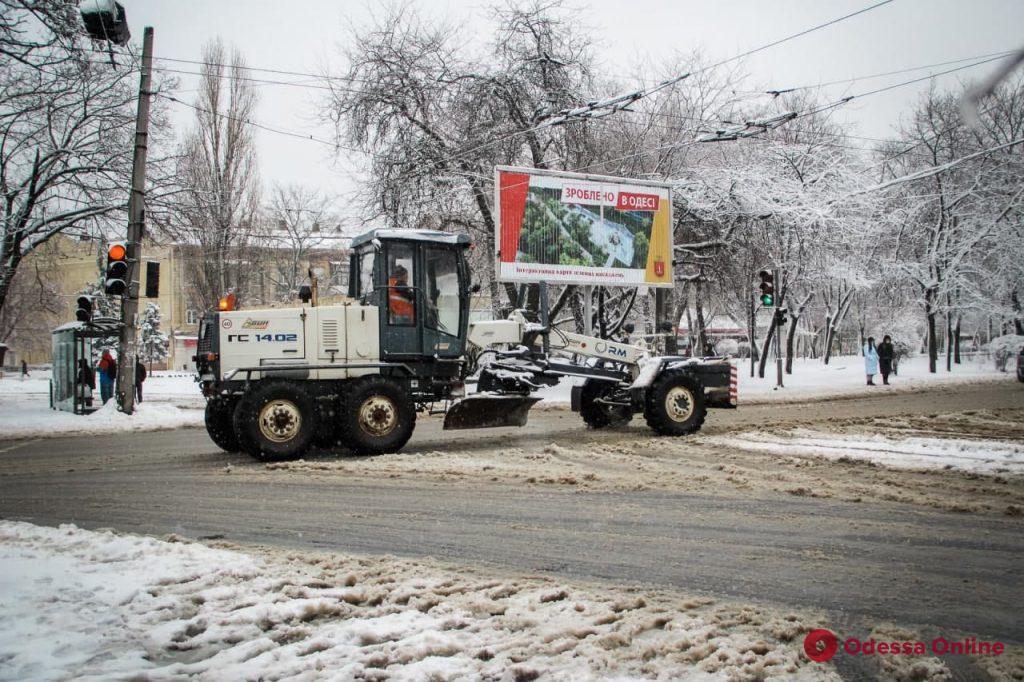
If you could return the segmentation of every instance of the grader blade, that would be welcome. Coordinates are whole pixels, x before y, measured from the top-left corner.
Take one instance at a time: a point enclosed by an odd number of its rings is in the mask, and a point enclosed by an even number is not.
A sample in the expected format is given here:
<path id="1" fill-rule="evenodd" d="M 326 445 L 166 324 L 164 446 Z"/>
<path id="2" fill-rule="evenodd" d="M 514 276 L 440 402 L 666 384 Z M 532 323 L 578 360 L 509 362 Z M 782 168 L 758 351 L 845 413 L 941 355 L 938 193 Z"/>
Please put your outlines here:
<path id="1" fill-rule="evenodd" d="M 454 404 L 447 412 L 443 426 L 444 430 L 504 427 L 520 427 L 526 425 L 529 411 L 533 405 L 542 399 L 537 397 L 514 395 L 478 395 L 467 397 Z"/>

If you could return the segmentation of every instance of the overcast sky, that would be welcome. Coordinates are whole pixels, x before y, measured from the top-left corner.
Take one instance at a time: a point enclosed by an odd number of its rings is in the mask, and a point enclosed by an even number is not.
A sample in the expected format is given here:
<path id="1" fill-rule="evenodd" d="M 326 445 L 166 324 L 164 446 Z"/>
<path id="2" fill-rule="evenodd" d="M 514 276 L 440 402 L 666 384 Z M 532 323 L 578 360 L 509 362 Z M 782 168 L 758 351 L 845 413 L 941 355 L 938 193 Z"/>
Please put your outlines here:
<path id="1" fill-rule="evenodd" d="M 757 84 L 778 88 L 816 84 L 994 53 L 1024 46 L 1024 0 L 897 0 L 885 6 L 746 58 L 745 69 Z M 592 28 L 603 70 L 616 75 L 632 72 L 630 66 L 640 60 L 656 62 L 700 47 L 713 59 L 724 59 L 873 4 L 874 0 L 795 0 L 718 2 L 683 0 L 591 0 L 572 3 L 579 21 Z M 119 0 L 126 8 L 134 39 L 141 41 L 143 25 L 155 28 L 155 56 L 199 60 L 203 44 L 218 35 L 241 51 L 251 66 L 303 72 L 316 71 L 326 61 L 337 61 L 337 46 L 344 38 L 345 21 L 363 22 L 377 3 L 323 0 Z M 352 187 L 344 172 L 331 162 L 332 150 L 321 144 L 258 130 L 261 173 L 266 182 L 299 182 L 333 192 Z M 885 138 L 928 86 L 928 81 L 848 103 L 837 115 L 852 135 Z M 319 91 L 280 85 L 262 85 L 257 119 L 265 125 L 326 138 L 331 131 L 318 128 L 312 120 Z M 458 18 L 484 43 L 489 30 L 488 3 L 462 0 L 421 0 L 412 3 L 433 14 Z M 829 100 L 959 66 L 955 64 L 928 70 L 826 87 Z M 940 87 L 954 87 L 958 80 L 979 77 L 994 67 L 990 64 L 936 78 Z M 181 98 L 194 98 L 195 76 L 181 75 Z M 176 122 L 187 126 L 191 112 L 177 104 Z M 256 73 L 254 77 L 309 82 L 301 77 Z M 195 66 L 158 61 L 161 66 L 194 72 Z M 870 146 L 870 141 L 850 139 L 855 146 Z"/>

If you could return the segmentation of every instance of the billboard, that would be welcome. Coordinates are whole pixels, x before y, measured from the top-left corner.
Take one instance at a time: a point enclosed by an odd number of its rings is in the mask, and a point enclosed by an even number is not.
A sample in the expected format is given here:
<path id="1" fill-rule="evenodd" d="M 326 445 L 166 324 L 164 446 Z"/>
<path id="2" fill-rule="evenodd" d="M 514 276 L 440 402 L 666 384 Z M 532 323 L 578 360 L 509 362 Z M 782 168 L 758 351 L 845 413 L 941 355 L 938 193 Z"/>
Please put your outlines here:
<path id="1" fill-rule="evenodd" d="M 670 185 L 649 181 L 524 168 L 498 167 L 495 172 L 496 242 L 498 247 L 496 272 L 499 281 L 522 282 L 541 281 L 603 286 L 672 286 L 672 206 Z"/>

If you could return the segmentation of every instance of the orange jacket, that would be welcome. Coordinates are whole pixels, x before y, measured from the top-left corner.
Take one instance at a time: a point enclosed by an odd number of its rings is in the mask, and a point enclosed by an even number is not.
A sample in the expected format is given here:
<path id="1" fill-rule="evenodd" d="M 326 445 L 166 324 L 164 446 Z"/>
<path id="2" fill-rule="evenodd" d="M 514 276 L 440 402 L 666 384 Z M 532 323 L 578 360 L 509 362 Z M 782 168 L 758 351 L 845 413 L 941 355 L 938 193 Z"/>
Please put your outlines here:
<path id="1" fill-rule="evenodd" d="M 396 278 L 390 278 L 388 291 L 389 309 L 392 315 L 398 317 L 413 319 L 415 315 L 413 299 L 410 296 L 411 292 L 406 285 L 399 285 Z"/>

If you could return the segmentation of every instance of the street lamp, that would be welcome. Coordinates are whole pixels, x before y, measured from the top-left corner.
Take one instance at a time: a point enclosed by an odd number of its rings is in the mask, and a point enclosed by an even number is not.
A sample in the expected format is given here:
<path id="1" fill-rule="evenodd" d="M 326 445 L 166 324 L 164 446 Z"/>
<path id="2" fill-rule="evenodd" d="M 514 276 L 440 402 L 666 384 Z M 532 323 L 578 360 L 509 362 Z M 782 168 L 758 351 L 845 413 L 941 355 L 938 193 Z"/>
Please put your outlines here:
<path id="1" fill-rule="evenodd" d="M 91 39 L 99 41 L 109 41 L 120 46 L 126 45 L 131 37 L 123 6 L 113 0 L 83 0 L 78 7 L 86 29 Z"/>

